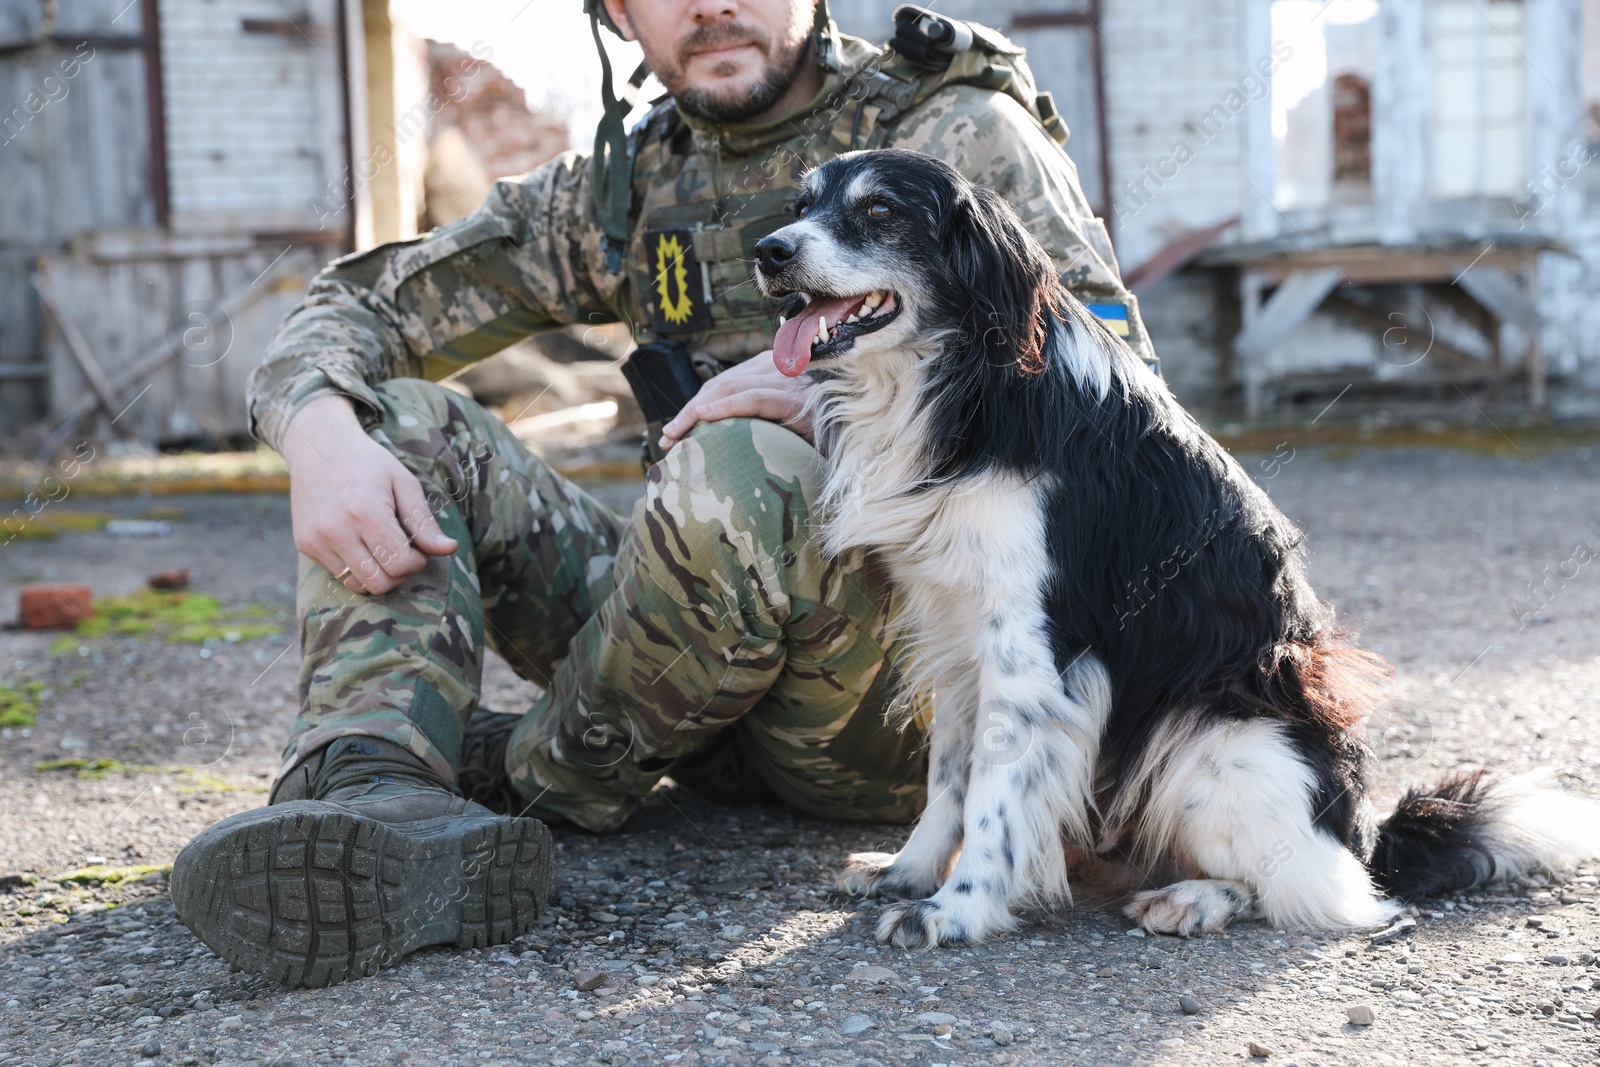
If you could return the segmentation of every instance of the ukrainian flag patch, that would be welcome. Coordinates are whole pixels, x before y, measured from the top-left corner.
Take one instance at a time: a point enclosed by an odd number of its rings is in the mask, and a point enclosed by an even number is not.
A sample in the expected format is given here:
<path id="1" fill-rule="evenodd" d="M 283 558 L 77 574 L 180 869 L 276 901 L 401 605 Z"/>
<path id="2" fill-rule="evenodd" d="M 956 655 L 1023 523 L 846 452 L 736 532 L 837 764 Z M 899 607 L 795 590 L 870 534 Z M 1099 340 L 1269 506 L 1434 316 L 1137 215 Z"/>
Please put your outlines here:
<path id="1" fill-rule="evenodd" d="M 1103 322 L 1112 332 L 1122 337 L 1130 337 L 1130 330 L 1127 304 L 1096 304 L 1092 303 L 1086 305 L 1087 309 Z"/>

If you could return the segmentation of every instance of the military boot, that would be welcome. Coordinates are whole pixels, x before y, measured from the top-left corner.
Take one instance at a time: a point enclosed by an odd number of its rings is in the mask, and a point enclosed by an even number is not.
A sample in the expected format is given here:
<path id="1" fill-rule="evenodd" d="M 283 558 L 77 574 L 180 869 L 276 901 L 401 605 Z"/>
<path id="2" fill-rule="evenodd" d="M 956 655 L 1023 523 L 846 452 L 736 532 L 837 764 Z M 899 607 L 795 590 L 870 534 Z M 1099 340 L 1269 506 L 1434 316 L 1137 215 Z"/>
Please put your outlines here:
<path id="1" fill-rule="evenodd" d="M 524 719 L 522 714 L 497 713 L 481 707 L 473 711 L 464 729 L 458 783 L 462 795 L 500 814 L 521 815 L 527 806 L 513 787 L 505 766 L 505 757 L 512 730 Z"/>
<path id="2" fill-rule="evenodd" d="M 291 986 L 318 987 L 371 974 L 417 949 L 439 943 L 475 948 L 510 941 L 533 927 L 547 898 L 552 874 L 552 845 L 548 829 L 535 819 L 502 817 L 458 795 L 418 757 L 390 742 L 366 737 L 337 738 L 277 782 L 268 806 L 232 816 L 203 831 L 178 854 L 171 877 L 172 895 L 180 918 L 208 947 L 239 968 Z"/>

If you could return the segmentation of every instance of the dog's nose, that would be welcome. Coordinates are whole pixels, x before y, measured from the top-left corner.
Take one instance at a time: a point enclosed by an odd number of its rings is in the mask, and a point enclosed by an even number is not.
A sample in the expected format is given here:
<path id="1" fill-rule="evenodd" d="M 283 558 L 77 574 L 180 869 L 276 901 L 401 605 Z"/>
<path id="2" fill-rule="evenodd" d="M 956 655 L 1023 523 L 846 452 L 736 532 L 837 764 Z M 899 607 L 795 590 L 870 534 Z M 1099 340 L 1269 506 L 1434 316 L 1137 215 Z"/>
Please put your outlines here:
<path id="1" fill-rule="evenodd" d="M 775 235 L 771 235 L 758 241 L 754 250 L 762 273 L 772 274 L 780 270 L 792 260 L 797 250 L 795 243 L 789 239 Z"/>

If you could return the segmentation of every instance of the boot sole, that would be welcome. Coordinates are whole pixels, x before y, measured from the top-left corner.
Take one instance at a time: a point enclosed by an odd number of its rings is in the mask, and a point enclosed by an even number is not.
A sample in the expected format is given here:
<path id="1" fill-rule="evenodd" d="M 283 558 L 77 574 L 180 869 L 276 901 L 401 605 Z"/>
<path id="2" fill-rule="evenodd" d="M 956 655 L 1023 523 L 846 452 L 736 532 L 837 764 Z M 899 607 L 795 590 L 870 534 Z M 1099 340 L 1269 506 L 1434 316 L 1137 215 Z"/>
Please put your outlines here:
<path id="1" fill-rule="evenodd" d="M 475 949 L 508 942 L 533 928 L 550 893 L 553 848 L 549 831 L 539 820 L 468 815 L 396 824 L 382 823 L 326 802 L 294 801 L 238 814 L 207 829 L 185 846 L 173 865 L 171 892 L 180 918 L 201 941 L 234 966 L 289 986 L 317 988 L 373 974 L 419 948 L 442 944 Z"/>

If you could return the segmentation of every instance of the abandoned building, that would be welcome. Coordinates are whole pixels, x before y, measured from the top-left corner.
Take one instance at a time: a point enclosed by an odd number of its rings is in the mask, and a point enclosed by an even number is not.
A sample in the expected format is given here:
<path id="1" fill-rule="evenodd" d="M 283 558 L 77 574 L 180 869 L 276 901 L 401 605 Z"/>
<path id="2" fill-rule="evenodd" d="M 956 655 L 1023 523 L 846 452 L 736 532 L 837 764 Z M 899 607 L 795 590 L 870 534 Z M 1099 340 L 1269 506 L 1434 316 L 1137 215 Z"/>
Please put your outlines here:
<path id="1" fill-rule="evenodd" d="M 1590 168 L 1600 142 L 1600 4 L 1593 0 L 1200 0 L 1178 5 L 1139 0 L 940 0 L 937 11 L 994 25 L 1025 49 L 1040 87 L 1051 92 L 1072 133 L 1067 147 L 1091 200 L 1105 219 L 1173 387 L 1188 404 L 1215 417 L 1313 417 L 1338 396 L 1396 416 L 1500 410 L 1584 418 L 1600 411 L 1600 219 L 1600 168 Z M 889 35 L 896 0 L 833 0 L 832 10 L 846 30 L 878 40 Z"/>
<path id="2" fill-rule="evenodd" d="M 0 435 L 29 453 L 89 432 L 158 443 L 238 444 L 245 436 L 244 385 L 277 325 L 322 265 L 343 252 L 409 236 L 461 208 L 448 200 L 481 202 L 490 178 L 535 166 L 567 147 L 562 124 L 528 112 L 519 93 L 488 61 L 492 48 L 473 53 L 421 41 L 390 17 L 386 0 L 311 0 L 290 10 L 256 0 L 218 0 L 203 4 L 139 0 L 0 0 L 0 311 Z"/>
<path id="3" fill-rule="evenodd" d="M 1192 0 L 939 0 L 938 11 L 995 25 L 1021 46 L 1072 131 L 1067 149 L 1109 230 L 1176 392 L 1207 418 L 1226 421 L 1366 417 L 1595 417 L 1600 402 L 1600 167 L 1600 0 Z M 342 251 L 400 238 L 467 210 L 491 177 L 537 164 L 569 140 L 559 121 L 528 116 L 517 91 L 492 65 L 492 49 L 523 47 L 519 38 L 453 47 L 416 40 L 380 0 L 309 0 L 291 11 L 253 0 L 0 0 L 0 179 L 0 433 L 66 434 L 86 419 L 155 441 L 237 441 L 244 430 L 242 387 L 273 329 L 317 267 Z M 889 37 L 896 0 L 830 0 L 844 29 L 880 41 Z"/>

